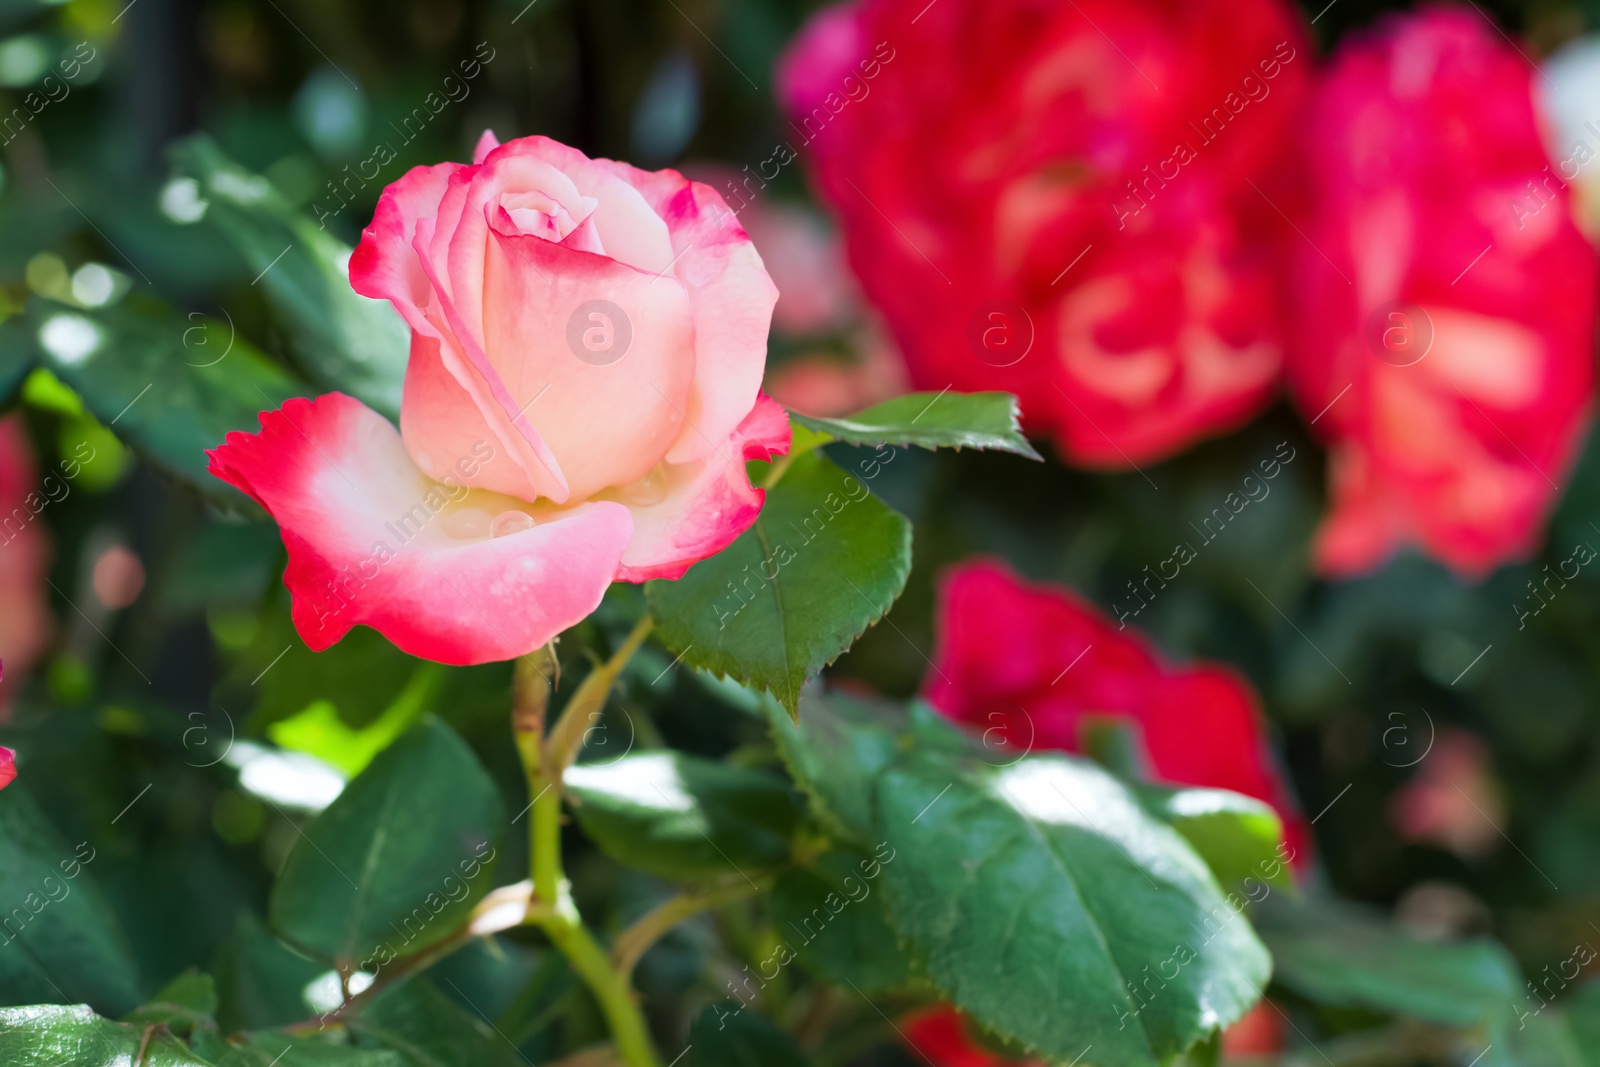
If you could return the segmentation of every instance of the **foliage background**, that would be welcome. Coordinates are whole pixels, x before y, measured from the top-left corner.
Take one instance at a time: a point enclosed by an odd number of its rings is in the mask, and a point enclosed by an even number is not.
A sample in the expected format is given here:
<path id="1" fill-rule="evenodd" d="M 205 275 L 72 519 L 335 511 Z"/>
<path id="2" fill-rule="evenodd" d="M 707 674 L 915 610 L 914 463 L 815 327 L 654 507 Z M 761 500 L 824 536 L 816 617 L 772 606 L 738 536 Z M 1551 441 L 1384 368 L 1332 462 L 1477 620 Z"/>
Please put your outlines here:
<path id="1" fill-rule="evenodd" d="M 1093 475 L 998 454 L 904 452 L 873 488 L 915 522 L 915 572 L 888 625 L 874 628 L 832 672 L 894 695 L 916 691 L 932 646 L 933 582 L 941 566 L 978 552 L 1000 554 L 1029 576 L 1066 582 L 1104 607 L 1239 483 L 1250 467 L 1288 440 L 1301 457 L 1138 620 L 1172 656 L 1225 660 L 1252 678 L 1277 729 L 1304 811 L 1318 817 L 1319 879 L 1340 895 L 1459 931 L 1495 933 L 1531 976 L 1593 937 L 1600 906 L 1600 575 L 1587 570 L 1523 631 L 1515 615 L 1530 579 L 1600 534 L 1600 452 L 1593 443 L 1567 485 L 1542 558 L 1472 585 L 1409 555 L 1368 579 L 1331 584 L 1310 577 L 1305 547 L 1323 504 L 1324 459 L 1284 404 L 1242 431 L 1139 474 Z M 589 152 L 649 166 L 762 161 L 785 135 L 773 101 L 771 64 L 810 6 L 777 0 L 424 0 L 313 3 L 306 0 L 3 0 L 0 24 L 0 104 L 9 112 L 30 83 L 29 64 L 90 41 L 100 58 L 0 153 L 0 314 L 19 314 L 32 293 L 53 293 L 80 264 L 100 261 L 122 274 L 139 300 L 160 302 L 171 328 L 147 358 L 197 359 L 190 312 L 220 318 L 273 361 L 297 369 L 299 356 L 244 260 L 205 226 L 176 226 L 159 209 L 172 139 L 199 129 L 303 208 L 326 196 L 325 182 L 369 154 L 481 41 L 494 51 L 465 100 L 448 105 L 329 225 L 352 243 L 384 184 L 412 165 L 467 156 L 479 132 L 545 133 Z M 242 789 L 230 762 L 209 766 L 235 734 L 308 749 L 353 769 L 418 709 L 436 710 L 469 740 L 511 797 L 520 795 L 520 773 L 504 732 L 510 667 L 452 669 L 410 660 L 367 631 L 316 657 L 290 630 L 275 528 L 131 455 L 68 393 L 32 378 L 16 398 L 45 468 L 92 440 L 97 457 L 43 517 L 55 546 L 50 574 L 57 635 L 47 660 L 19 692 L 0 740 L 27 753 L 27 784 L 67 838 L 96 843 L 95 874 L 133 944 L 141 997 L 197 964 L 219 976 L 224 1025 L 277 1023 L 263 975 L 307 966 L 266 947 L 259 925 L 271 876 L 297 835 L 295 815 Z M 1417 752 L 1450 726 L 1485 739 L 1501 834 L 1473 858 L 1402 839 L 1390 814 Z M 583 999 L 537 949 L 508 939 L 499 955 L 473 948 L 439 970 L 489 1016 L 525 1023 L 516 1040 L 533 1061 L 600 1032 Z M 626 679 L 613 744 L 634 728 L 707 756 L 763 747 L 765 729 L 684 671 L 655 651 L 640 656 Z M 708 924 L 685 925 L 647 957 L 639 979 L 662 1025 L 680 1030 L 732 966 Z M 660 886 L 590 853 L 574 834 L 572 867 L 584 909 L 619 923 L 656 897 Z M 125 540 L 143 560 L 148 586 L 127 611 L 84 614 L 90 565 L 108 539 Z M 1600 5 L 1485 4 L 1502 26 L 1548 48 L 1595 21 Z M 1392 5 L 1336 0 L 1313 29 L 1321 51 Z M 637 591 L 620 589 L 585 629 L 601 643 L 621 637 Z M 140 400 L 153 434 L 182 430 L 161 393 Z M 775 338 L 774 363 L 816 343 L 847 350 L 850 338 Z M 805 201 L 801 168 L 788 166 L 764 196 Z M 514 834 L 501 864 L 507 873 L 526 866 Z M 908 1055 L 884 1043 L 874 1063 L 908 1062 Z M 554 1027 L 529 1005 L 559 1004 Z"/>

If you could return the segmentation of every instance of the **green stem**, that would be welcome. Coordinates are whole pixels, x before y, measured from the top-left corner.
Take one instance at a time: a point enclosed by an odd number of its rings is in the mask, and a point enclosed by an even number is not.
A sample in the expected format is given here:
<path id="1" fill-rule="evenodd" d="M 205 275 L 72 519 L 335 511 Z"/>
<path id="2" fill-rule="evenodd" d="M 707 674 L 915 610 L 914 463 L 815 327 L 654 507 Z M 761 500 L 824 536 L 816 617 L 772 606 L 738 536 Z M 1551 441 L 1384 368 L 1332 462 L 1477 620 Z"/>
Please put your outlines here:
<path id="1" fill-rule="evenodd" d="M 742 899 L 756 891 L 749 883 L 742 881 L 736 884 L 673 896 L 643 916 L 614 939 L 611 956 L 622 975 L 629 975 L 642 955 L 658 940 L 679 923 L 705 910 L 724 906 Z"/>
<path id="2" fill-rule="evenodd" d="M 647 614 L 632 630 L 610 659 L 594 668 L 566 703 L 558 720 L 549 732 L 545 746 L 545 760 L 555 771 L 554 778 L 559 788 L 560 775 L 576 756 L 590 727 L 604 706 L 612 685 L 652 630 L 652 618 Z"/>
<path id="3" fill-rule="evenodd" d="M 657 1067 L 659 1062 L 645 1021 L 625 975 L 613 967 L 609 957 L 582 923 L 569 897 L 556 909 L 557 914 L 540 924 L 545 933 L 563 954 L 594 995 L 604 1013 L 618 1054 L 628 1067 Z"/>
<path id="4" fill-rule="evenodd" d="M 530 859 L 534 899 L 540 906 L 530 912 L 527 922 L 539 926 L 589 988 L 605 1015 L 617 1053 L 627 1067 L 658 1067 L 659 1062 L 642 1013 L 630 987 L 627 972 L 618 969 L 584 924 L 571 898 L 561 859 L 562 775 L 581 746 L 590 711 L 600 711 L 613 683 L 650 631 L 651 619 L 646 615 L 609 660 L 594 669 L 574 693 L 546 737 L 540 734 L 549 693 L 548 674 L 533 660 L 518 662 L 514 717 L 517 745 L 533 801 L 530 822 Z"/>
<path id="5" fill-rule="evenodd" d="M 552 781 L 544 774 L 538 774 L 534 780 L 538 788 L 531 815 L 531 871 L 536 899 L 554 906 L 559 902 L 564 878 L 560 847 L 561 821 L 562 817 L 559 779 Z"/>
<path id="6" fill-rule="evenodd" d="M 776 486 L 796 458 L 796 454 L 791 447 L 791 451 L 773 462 L 762 484 L 762 488 L 770 489 Z"/>

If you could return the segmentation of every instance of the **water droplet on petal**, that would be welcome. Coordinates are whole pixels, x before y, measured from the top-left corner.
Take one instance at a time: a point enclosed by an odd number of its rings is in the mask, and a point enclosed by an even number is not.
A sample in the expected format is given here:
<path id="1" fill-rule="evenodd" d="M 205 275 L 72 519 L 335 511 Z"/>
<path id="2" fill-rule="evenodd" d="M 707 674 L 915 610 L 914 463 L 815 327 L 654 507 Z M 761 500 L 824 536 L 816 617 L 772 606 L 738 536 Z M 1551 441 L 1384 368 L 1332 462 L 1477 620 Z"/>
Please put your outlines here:
<path id="1" fill-rule="evenodd" d="M 621 489 L 621 496 L 628 503 L 640 506 L 649 506 L 661 503 L 666 499 L 670 486 L 670 481 L 665 462 L 656 464 L 643 478 Z"/>
<path id="2" fill-rule="evenodd" d="M 446 534 L 453 538 L 466 540 L 487 538 L 491 532 L 492 516 L 486 509 L 469 507 L 452 511 L 446 514 L 443 520 L 443 528 Z"/>
<path id="3" fill-rule="evenodd" d="M 533 517 L 525 512 L 517 510 L 507 510 L 494 517 L 490 527 L 490 535 L 496 538 L 518 533 L 535 527 L 537 523 Z"/>

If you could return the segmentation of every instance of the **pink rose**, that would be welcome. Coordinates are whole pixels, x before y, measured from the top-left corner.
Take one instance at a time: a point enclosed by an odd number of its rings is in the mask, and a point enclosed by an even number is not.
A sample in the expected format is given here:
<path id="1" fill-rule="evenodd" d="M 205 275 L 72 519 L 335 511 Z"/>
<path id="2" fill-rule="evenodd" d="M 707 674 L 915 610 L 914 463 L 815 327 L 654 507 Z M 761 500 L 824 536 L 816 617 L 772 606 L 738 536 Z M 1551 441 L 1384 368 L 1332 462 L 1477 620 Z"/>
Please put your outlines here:
<path id="1" fill-rule="evenodd" d="M 16 779 L 15 756 L 14 751 L 0 745 L 0 789 L 4 788 Z"/>
<path id="2" fill-rule="evenodd" d="M 399 429 L 348 395 L 332 394 L 262 414 L 260 434 L 233 433 L 212 455 L 212 472 L 249 494 L 278 519 L 290 557 L 286 573 L 297 629 L 310 648 L 325 649 L 357 623 L 376 628 L 406 652 L 447 663 L 477 663 L 525 655 L 593 611 L 610 582 L 674 577 L 728 545 L 755 520 L 765 495 L 747 479 L 743 461 L 784 453 L 791 435 L 783 409 L 759 393 L 775 289 L 746 234 L 717 192 L 671 171 L 645 172 L 533 136 L 501 145 L 486 132 L 470 166 L 451 163 L 415 168 L 386 190 L 350 264 L 352 286 L 366 296 L 389 299 L 413 329 Z"/>
<path id="3" fill-rule="evenodd" d="M 1297 341 L 1286 364 L 1292 395 L 1330 449 L 1331 511 L 1317 535 L 1318 569 L 1337 576 L 1371 571 L 1402 545 L 1413 544 L 1471 576 L 1532 552 L 1589 423 L 1595 388 L 1596 256 L 1574 223 L 1570 192 L 1551 173 L 1529 87 L 1538 75 L 1479 11 L 1436 7 L 1388 19 L 1344 44 L 1323 79 L 1302 127 L 1308 194 L 1293 288 Z"/>

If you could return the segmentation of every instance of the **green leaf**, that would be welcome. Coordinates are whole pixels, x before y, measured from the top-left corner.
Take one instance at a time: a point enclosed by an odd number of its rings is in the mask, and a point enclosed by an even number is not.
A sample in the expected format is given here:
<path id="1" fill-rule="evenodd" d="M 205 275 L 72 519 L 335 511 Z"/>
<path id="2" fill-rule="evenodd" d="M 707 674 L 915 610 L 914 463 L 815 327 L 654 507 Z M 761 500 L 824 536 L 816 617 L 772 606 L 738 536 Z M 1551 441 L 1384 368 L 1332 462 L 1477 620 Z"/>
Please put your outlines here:
<path id="1" fill-rule="evenodd" d="M 292 951 L 288 946 L 272 935 L 255 915 L 247 911 L 241 913 L 236 929 L 218 949 L 212 970 L 216 976 L 219 1001 L 217 1016 L 220 1025 L 228 1031 L 283 1026 L 303 1020 L 316 1013 L 304 994 L 307 986 L 326 971 L 326 967 Z"/>
<path id="2" fill-rule="evenodd" d="M 255 699 L 251 724 L 262 728 L 293 717 L 319 701 L 331 705 L 340 720 L 353 728 L 367 727 L 395 702 L 424 663 L 402 653 L 375 631 L 360 626 L 324 652 L 313 652 L 300 640 L 291 620 L 287 598 L 280 598 L 269 611 L 262 612 L 253 644 L 234 663 L 229 684 L 241 692 L 241 699 Z"/>
<path id="3" fill-rule="evenodd" d="M 790 412 L 793 421 L 839 440 L 858 445 L 913 445 L 928 449 L 967 448 L 1009 451 L 1035 460 L 1042 459 L 1023 436 L 1019 422 L 1020 410 L 1016 396 L 1004 392 L 952 393 L 947 390 L 939 393 L 913 393 L 894 398 L 845 418 L 819 418 Z"/>
<path id="4" fill-rule="evenodd" d="M 450 936 L 465 922 L 474 905 L 490 889 L 503 813 L 498 791 L 470 748 L 444 724 L 429 715 L 378 756 L 297 839 L 271 892 L 270 917 L 275 932 L 305 952 L 341 965 L 375 972 L 391 958 L 413 954 Z"/>
<path id="5" fill-rule="evenodd" d="M 413 977 L 385 991 L 348 1024 L 353 1031 L 399 1053 L 411 1067 L 519 1067 L 525 1062 L 509 1041 L 493 1031 L 482 1019 L 459 1006 L 427 981 Z"/>
<path id="6" fill-rule="evenodd" d="M 217 1067 L 407 1067 L 407 1061 L 395 1052 L 383 1049 L 363 1049 L 321 1038 L 292 1038 L 280 1033 L 266 1031 L 242 1035 L 242 1039 L 235 1038 L 224 1055 L 217 1059 Z"/>
<path id="7" fill-rule="evenodd" d="M 824 697 L 809 691 L 801 701 L 799 719 L 792 719 L 779 707 L 764 703 L 775 744 L 792 777 L 808 795 L 818 816 L 837 835 L 869 849 L 875 842 L 875 778 L 895 760 L 909 726 L 905 708 L 887 701 L 870 701 L 835 692 Z"/>
<path id="8" fill-rule="evenodd" d="M 769 914 L 779 937 L 794 951 L 803 967 L 824 980 L 839 985 L 853 985 L 864 993 L 893 989 L 910 983 L 913 963 L 903 951 L 885 913 L 877 879 L 884 867 L 875 856 L 852 849 L 838 849 L 821 854 L 808 869 L 790 869 L 779 876 L 769 900 Z"/>
<path id="9" fill-rule="evenodd" d="M 1068 1063 L 1092 1043 L 1104 1062 L 1144 1066 L 1163 1062 L 1246 1012 L 1269 976 L 1269 958 L 1247 923 L 1229 904 L 1207 867 L 1178 832 L 1157 818 L 1116 778 L 1088 760 L 1040 755 L 1002 761 L 924 705 L 906 709 L 831 695 L 824 699 L 808 694 L 797 725 L 769 711 L 778 748 L 824 818 L 882 860 L 882 902 L 903 954 L 949 998 L 994 1034 Z"/>
<path id="10" fill-rule="evenodd" d="M 191 970 L 173 980 L 149 1001 L 125 1017 L 124 1021 L 140 1026 L 159 1024 L 185 1037 L 198 1025 L 212 1023 L 217 1010 L 218 1000 L 215 983 L 211 976 Z"/>
<path id="11" fill-rule="evenodd" d="M 14 315 L 0 321 L 0 407 L 9 403 L 36 362 L 37 351 L 27 326 L 25 317 Z"/>
<path id="12" fill-rule="evenodd" d="M 1205 788 L 1142 786 L 1136 790 L 1150 811 L 1180 832 L 1211 869 L 1220 884 L 1226 891 L 1259 900 L 1260 884 L 1293 891 L 1294 885 L 1280 818 L 1269 804 L 1231 791 Z"/>
<path id="13" fill-rule="evenodd" d="M 218 1000 L 215 981 L 210 975 L 192 969 L 176 977 L 154 997 L 153 1001 L 177 1005 L 206 1016 L 214 1016 L 217 1010 Z"/>
<path id="14" fill-rule="evenodd" d="M 912 562 L 910 522 L 875 498 L 864 484 L 815 451 L 797 458 L 768 496 L 758 520 L 726 550 L 695 565 L 678 581 L 653 581 L 646 586 L 660 639 L 688 664 L 771 692 L 794 713 L 804 682 L 834 660 L 887 611 L 904 586 Z"/>
<path id="15" fill-rule="evenodd" d="M 440 664 L 413 661 L 395 665 L 400 668 L 395 673 L 405 686 L 379 715 L 355 729 L 348 727 L 333 703 L 327 700 L 316 700 L 295 715 L 273 723 L 267 732 L 271 739 L 285 748 L 310 754 L 336 767 L 347 775 L 357 775 L 417 719 L 447 676 L 447 668 Z M 342 696 L 353 696 L 344 685 L 334 689 Z M 381 698 L 385 691 L 381 687 L 377 695 Z"/>
<path id="16" fill-rule="evenodd" d="M 683 1054 L 683 1067 L 807 1067 L 808 1061 L 790 1036 L 769 1019 L 735 1001 L 707 1006 L 692 1024 L 686 1049 Z"/>
<path id="17" fill-rule="evenodd" d="M 93 311 L 67 307 L 39 299 L 30 303 L 29 316 L 46 366 L 80 395 L 90 412 L 144 455 L 208 493 L 243 498 L 207 472 L 206 450 L 220 444 L 230 430 L 258 431 L 258 414 L 308 390 L 238 337 L 228 350 L 229 326 L 210 320 L 186 320 L 160 307 L 138 312 L 126 304 Z M 201 335 L 215 338 L 211 349 L 185 347 Z M 75 453 L 66 457 L 86 464 L 90 459 Z M 215 363 L 215 354 L 228 353 Z"/>
<path id="18" fill-rule="evenodd" d="M 1274 957 L 1277 981 L 1312 1001 L 1337 1006 L 1366 1008 L 1452 1026 L 1471 1026 L 1484 1022 L 1523 994 L 1514 962 L 1503 947 L 1488 938 L 1453 941 L 1427 941 L 1407 936 L 1390 925 L 1351 906 L 1321 901 L 1294 906 L 1283 903 L 1261 909 L 1254 919 Z"/>
<path id="19" fill-rule="evenodd" d="M 9 910 L 0 916 L 0 999 L 14 1004 L 84 1000 L 111 1013 L 125 1012 L 139 1001 L 136 968 L 114 916 L 94 884 L 91 868 L 98 854 L 86 841 L 74 847 L 61 840 L 20 782 L 0 792 L 0 899 Z"/>
<path id="20" fill-rule="evenodd" d="M 1008 766 L 990 766 L 978 753 L 958 759 L 945 748 L 917 747 L 879 777 L 877 791 L 879 829 L 894 850 L 884 864 L 884 885 L 891 922 L 925 959 L 928 975 L 951 999 L 991 1030 L 1065 1063 L 1092 1045 L 1100 1062 L 1155 1067 L 1248 1012 L 1269 977 L 1270 960 L 1246 921 L 1228 905 L 1209 870 L 1175 830 L 1151 816 L 1120 781 L 1090 761 L 1037 755 Z"/>
<path id="21" fill-rule="evenodd" d="M 1481 1062 L 1482 1067 L 1600 1067 L 1600 982 L 1587 981 L 1569 993 L 1550 989 L 1551 1002 L 1545 1003 L 1532 994 L 1521 991 L 1490 1029 L 1493 1047 Z"/>
<path id="22" fill-rule="evenodd" d="M 672 751 L 636 752 L 614 762 L 572 766 L 564 776 L 580 825 L 617 862 L 666 878 L 693 881 L 714 879 L 767 870 L 786 863 L 799 810 L 793 791 L 781 777 Z"/>
<path id="23" fill-rule="evenodd" d="M 1586 1063 L 1591 1067 L 1600 1067 L 1600 982 L 1588 981 L 1578 988 L 1563 1006 L 1569 1029 L 1581 1047 L 1589 1051 L 1590 1058 Z"/>
<path id="24" fill-rule="evenodd" d="M 197 181 L 208 206 L 202 223 L 217 230 L 244 258 L 280 315 L 290 324 L 304 371 L 321 385 L 350 393 L 391 418 L 398 415 L 410 337 L 406 324 L 387 302 L 369 299 L 351 289 L 347 270 L 351 249 L 292 206 L 266 179 L 235 164 L 207 136 L 199 135 L 177 144 L 171 153 L 178 172 Z"/>
<path id="25" fill-rule="evenodd" d="M 139 1054 L 145 1037 L 145 1029 L 100 1018 L 87 1006 L 47 1006 L 0 1008 L 0 1062 L 9 1067 L 129 1067 Z M 213 1067 L 171 1036 L 157 1029 L 150 1033 L 139 1067 Z"/>

